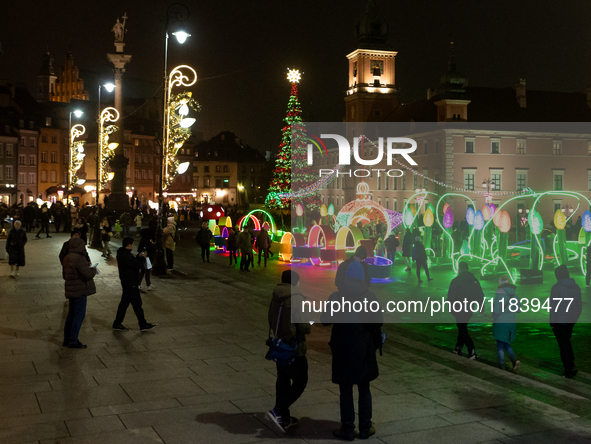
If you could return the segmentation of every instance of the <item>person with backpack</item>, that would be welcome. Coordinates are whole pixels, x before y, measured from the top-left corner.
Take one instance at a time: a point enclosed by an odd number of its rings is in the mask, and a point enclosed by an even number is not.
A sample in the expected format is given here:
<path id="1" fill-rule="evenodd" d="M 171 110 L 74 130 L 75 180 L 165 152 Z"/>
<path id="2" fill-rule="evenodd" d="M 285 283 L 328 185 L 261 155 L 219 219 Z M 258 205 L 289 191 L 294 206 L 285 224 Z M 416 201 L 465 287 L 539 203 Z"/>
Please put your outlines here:
<path id="1" fill-rule="evenodd" d="M 346 277 L 346 271 L 351 264 L 355 261 L 359 262 L 363 268 L 364 272 L 364 280 L 368 288 L 371 284 L 371 278 L 369 274 L 369 267 L 365 260 L 367 257 L 367 251 L 366 247 L 362 245 L 358 247 L 355 251 L 354 255 L 349 258 L 341 263 L 337 269 L 335 280 L 335 285 L 339 290 L 343 289 L 347 286 Z"/>
<path id="2" fill-rule="evenodd" d="M 367 439 L 376 433 L 372 423 L 372 399 L 370 389 L 370 382 L 378 377 L 379 373 L 376 355 L 376 351 L 381 345 L 381 335 L 378 341 L 374 333 L 383 325 L 383 315 L 375 294 L 369 291 L 365 279 L 364 269 L 360 262 L 354 260 L 348 267 L 345 274 L 346 286 L 340 287 L 338 291 L 330 295 L 328 301 L 349 301 L 353 307 L 357 301 L 362 304 L 366 300 L 369 306 L 378 303 L 378 311 L 352 312 L 343 311 L 336 313 L 325 312 L 321 314 L 322 325 L 333 325 L 329 346 L 332 352 L 332 382 L 339 385 L 340 401 L 341 427 L 333 431 L 334 436 L 347 441 L 353 441 L 355 437 L 355 413 L 353 393 L 353 386 L 357 385 L 359 396 L 358 404 L 359 428 L 359 439 Z"/>
<path id="3" fill-rule="evenodd" d="M 300 276 L 295 272 L 287 270 L 282 273 L 281 283 L 276 286 L 274 290 L 268 313 L 269 327 L 275 337 L 286 343 L 297 345 L 292 363 L 283 363 L 277 362 L 276 367 L 277 373 L 275 406 L 266 415 L 283 431 L 297 424 L 298 420 L 290 415 L 290 407 L 302 394 L 307 386 L 308 378 L 308 364 L 306 354 L 307 349 L 306 336 L 311 333 L 311 324 L 304 319 L 301 311 L 297 310 L 293 313 L 296 322 L 292 324 L 292 306 L 301 306 L 305 298 L 300 291 Z"/>
<path id="4" fill-rule="evenodd" d="M 203 221 L 201 227 L 196 236 L 196 243 L 200 246 L 201 250 L 201 256 L 204 264 L 207 256 L 207 261 L 209 264 L 210 252 L 210 246 L 213 235 L 206 221 Z"/>
<path id="5" fill-rule="evenodd" d="M 452 313 L 456 320 L 458 331 L 458 336 L 456 345 L 453 352 L 458 355 L 462 355 L 463 346 L 466 345 L 468 352 L 468 358 L 473 360 L 477 358 L 474 344 L 469 334 L 468 327 L 468 323 L 473 314 L 469 307 L 471 302 L 476 301 L 480 307 L 483 306 L 483 302 L 485 297 L 479 282 L 473 274 L 469 270 L 468 262 L 463 261 L 459 263 L 459 274 L 451 281 L 447 296 L 447 300 L 453 306 L 454 302 L 460 302 L 464 308 L 464 301 L 467 300 L 467 310 L 462 309 L 458 311 L 453 310 Z"/>
<path id="6" fill-rule="evenodd" d="M 513 366 L 513 372 L 517 372 L 521 364 L 517 358 L 511 346 L 511 342 L 515 340 L 517 331 L 516 322 L 516 312 L 519 310 L 513 310 L 509 309 L 510 305 L 514 305 L 512 299 L 520 300 L 516 295 L 516 286 L 512 284 L 509 276 L 504 275 L 499 278 L 499 286 L 494 297 L 492 316 L 493 316 L 493 335 L 497 343 L 498 363 L 500 369 L 505 369 L 505 360 L 504 355 L 506 351 L 509 356 Z"/>
<path id="7" fill-rule="evenodd" d="M 174 252 L 176 245 L 176 225 L 173 217 L 167 217 L 167 226 L 163 229 L 162 234 L 163 238 L 165 241 L 164 247 L 165 245 L 167 267 L 168 271 L 172 273 L 174 266 Z"/>

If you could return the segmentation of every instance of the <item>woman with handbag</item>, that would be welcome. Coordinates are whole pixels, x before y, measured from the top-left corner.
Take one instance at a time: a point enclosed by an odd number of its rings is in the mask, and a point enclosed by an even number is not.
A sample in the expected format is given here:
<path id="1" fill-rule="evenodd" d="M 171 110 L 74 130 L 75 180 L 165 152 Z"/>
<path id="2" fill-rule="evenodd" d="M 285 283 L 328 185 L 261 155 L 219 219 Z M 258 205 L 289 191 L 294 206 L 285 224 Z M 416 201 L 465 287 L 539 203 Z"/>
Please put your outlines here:
<path id="1" fill-rule="evenodd" d="M 102 257 L 108 257 L 112 256 L 109 244 L 110 239 L 113 235 L 111 226 L 107 217 L 104 217 L 102 222 L 100 226 L 101 232 L 101 239 L 103 243 L 103 252 Z"/>

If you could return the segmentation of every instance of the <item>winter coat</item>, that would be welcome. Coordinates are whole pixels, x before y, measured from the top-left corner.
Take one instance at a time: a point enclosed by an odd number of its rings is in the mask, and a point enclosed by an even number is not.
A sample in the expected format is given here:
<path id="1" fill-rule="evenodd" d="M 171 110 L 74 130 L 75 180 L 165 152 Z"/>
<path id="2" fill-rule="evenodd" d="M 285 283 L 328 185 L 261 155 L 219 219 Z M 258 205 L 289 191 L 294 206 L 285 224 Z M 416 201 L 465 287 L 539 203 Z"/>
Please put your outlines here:
<path id="1" fill-rule="evenodd" d="M 141 228 L 142 226 L 142 219 L 143 221 L 141 214 L 138 214 L 135 218 L 135 222 L 136 228 Z"/>
<path id="2" fill-rule="evenodd" d="M 467 271 L 462 271 L 451 281 L 447 296 L 447 300 L 452 304 L 457 301 L 462 302 L 462 309 L 464 305 L 464 299 L 468 300 L 468 307 L 471 301 L 475 301 L 482 305 L 484 298 L 484 294 L 479 282 L 471 272 Z M 467 323 L 472 316 L 473 312 L 469 309 L 465 311 L 462 310 L 458 312 L 452 310 L 452 315 L 456 318 L 456 322 L 461 323 Z"/>
<path id="3" fill-rule="evenodd" d="M 236 251 L 237 249 L 237 236 L 235 232 L 234 231 L 228 235 L 227 244 L 228 251 Z"/>
<path id="4" fill-rule="evenodd" d="M 176 227 L 175 223 L 169 220 L 167 225 L 163 230 L 163 239 L 165 239 L 165 248 L 169 249 L 173 251 L 175 250 L 176 244 L 174 240 L 175 235 L 176 231 Z M 171 219 L 173 218 L 168 218 Z"/>
<path id="5" fill-rule="evenodd" d="M 292 343 L 294 339 L 297 343 L 297 347 L 296 356 L 304 356 L 307 350 L 306 335 L 311 333 L 311 325 L 303 319 L 301 319 L 301 310 L 293 313 L 295 318 L 299 314 L 302 322 L 292 323 L 292 306 L 301 306 L 304 297 L 299 290 L 293 287 L 288 283 L 281 283 L 274 288 L 273 292 L 273 296 L 269 307 L 268 316 L 269 327 L 274 337 L 280 338 L 283 342 Z M 281 309 L 281 317 L 278 322 L 280 307 Z M 277 330 L 277 336 L 274 335 Z"/>
<path id="6" fill-rule="evenodd" d="M 493 305 L 493 335 L 495 339 L 503 342 L 510 343 L 515 340 L 517 328 L 516 327 L 516 314 L 520 309 L 519 301 L 517 304 L 517 310 L 515 310 L 515 304 L 509 308 L 513 298 L 519 299 L 515 294 L 516 290 L 516 286 L 511 284 L 503 284 L 498 287 L 495 295 Z"/>
<path id="7" fill-rule="evenodd" d="M 582 311 L 582 305 L 581 290 L 573 278 L 560 279 L 551 289 L 550 304 L 551 308 L 550 313 L 550 324 L 563 324 L 576 323 Z M 564 299 L 566 298 L 573 298 L 572 302 Z M 555 300 L 553 298 L 562 299 L 562 301 Z"/>
<path id="8" fill-rule="evenodd" d="M 6 250 L 8 254 L 9 258 L 9 265 L 15 265 L 21 267 L 25 266 L 25 252 L 24 247 L 27 242 L 27 238 L 25 230 L 22 227 L 18 230 L 12 228 L 8 235 L 6 242 Z"/>
<path id="9" fill-rule="evenodd" d="M 397 249 L 400 244 L 399 240 L 393 235 L 390 235 L 385 241 L 386 246 L 388 253 L 395 253 Z"/>
<path id="10" fill-rule="evenodd" d="M 69 253 L 69 244 L 71 239 L 63 243 L 62 248 L 59 254 L 59 259 L 62 266 L 65 258 Z M 87 258 L 88 263 L 91 263 L 90 258 L 86 250 L 85 249 L 84 253 L 86 260 Z"/>
<path id="11" fill-rule="evenodd" d="M 151 240 L 150 235 L 150 231 L 147 229 L 142 229 L 141 232 L 141 239 L 138 246 L 138 254 L 142 252 L 145 249 L 147 253 L 147 256 L 153 263 L 155 255 L 155 247 Z"/>
<path id="12" fill-rule="evenodd" d="M 210 229 L 208 228 L 201 228 L 198 232 L 196 236 L 196 243 L 200 245 L 201 247 L 205 248 L 209 247 L 213 235 Z"/>
<path id="13" fill-rule="evenodd" d="M 416 240 L 414 247 L 414 254 L 413 258 L 416 262 L 425 263 L 427 262 L 427 256 L 426 251 L 424 246 L 421 242 L 417 241 Z"/>
<path id="14" fill-rule="evenodd" d="M 241 253 L 250 253 L 252 250 L 252 240 L 251 235 L 249 232 L 243 231 L 238 234 L 237 239 L 237 247 L 240 249 Z"/>
<path id="15" fill-rule="evenodd" d="M 339 290 L 343 288 L 347 285 L 345 276 L 348 266 L 356 260 L 355 256 L 352 256 L 346 260 L 339 265 L 335 278 L 335 284 Z M 369 273 L 369 268 L 367 263 L 361 262 L 364 271 L 365 283 L 368 288 L 371 283 L 371 277 Z"/>
<path id="16" fill-rule="evenodd" d="M 411 257 L 412 253 L 413 242 L 412 238 L 413 239 L 411 234 L 406 234 L 403 239 L 402 254 L 403 257 Z"/>
<path id="17" fill-rule="evenodd" d="M 84 296 L 89 296 L 96 293 L 96 288 L 93 279 L 96 274 L 96 269 L 90 267 L 87 257 L 84 241 L 78 238 L 74 238 L 70 240 L 69 248 L 69 252 L 64 259 L 62 273 L 65 280 L 65 296 L 67 299 Z"/>
<path id="18" fill-rule="evenodd" d="M 377 378 L 379 374 L 376 356 L 376 347 L 373 342 L 370 330 L 371 324 L 381 324 L 383 320 L 383 315 L 380 310 L 376 313 L 337 313 L 332 317 L 330 311 L 321 314 L 321 320 L 324 326 L 334 323 L 329 344 L 332 352 L 332 382 L 338 384 L 358 384 L 368 382 Z M 373 301 L 377 301 L 375 294 L 369 291 L 364 281 L 349 278 L 345 289 L 331 294 L 329 301 L 337 301 L 342 302 L 343 298 L 352 304 L 356 301 L 367 299 L 368 305 Z"/>
<path id="19" fill-rule="evenodd" d="M 109 224 L 105 225 L 104 226 L 101 222 L 101 240 L 105 242 L 107 242 L 110 240 L 111 236 L 109 236 L 109 232 L 110 234 L 112 230 Z"/>
<path id="20" fill-rule="evenodd" d="M 132 250 L 122 247 L 117 250 L 117 255 L 116 255 L 120 280 L 123 287 L 132 286 L 137 286 L 139 283 L 139 273 L 143 266 L 143 258 L 139 257 L 135 257 L 132 253 Z"/>
<path id="21" fill-rule="evenodd" d="M 271 240 L 269 235 L 267 231 L 263 229 L 261 229 L 257 237 L 256 238 L 255 244 L 257 248 L 259 251 L 267 249 L 270 245 L 271 244 Z"/>
<path id="22" fill-rule="evenodd" d="M 121 215 L 119 219 L 122 226 L 130 226 L 132 221 L 131 215 L 130 214 L 126 212 Z"/>

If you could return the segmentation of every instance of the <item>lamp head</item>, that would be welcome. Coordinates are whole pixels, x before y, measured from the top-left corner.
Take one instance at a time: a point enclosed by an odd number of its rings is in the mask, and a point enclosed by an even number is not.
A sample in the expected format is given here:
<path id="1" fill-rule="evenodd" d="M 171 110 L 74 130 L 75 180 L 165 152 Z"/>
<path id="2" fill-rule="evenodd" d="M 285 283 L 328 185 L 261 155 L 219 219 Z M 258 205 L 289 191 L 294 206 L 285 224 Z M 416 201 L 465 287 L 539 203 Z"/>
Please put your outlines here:
<path id="1" fill-rule="evenodd" d="M 190 34 L 185 32 L 186 31 L 179 31 L 172 33 L 177 39 L 177 41 L 181 44 L 183 44 L 187 39 L 187 38 L 191 36 Z"/>
<path id="2" fill-rule="evenodd" d="M 79 110 L 75 110 L 74 112 L 73 110 L 73 114 L 78 118 L 82 117 L 83 111 Z"/>
<path id="3" fill-rule="evenodd" d="M 183 128 L 188 128 L 192 126 L 195 123 L 196 119 L 192 118 L 185 118 L 181 120 L 180 125 Z"/>
<path id="4" fill-rule="evenodd" d="M 116 86 L 112 83 L 108 83 L 103 85 L 108 92 L 112 92 Z"/>

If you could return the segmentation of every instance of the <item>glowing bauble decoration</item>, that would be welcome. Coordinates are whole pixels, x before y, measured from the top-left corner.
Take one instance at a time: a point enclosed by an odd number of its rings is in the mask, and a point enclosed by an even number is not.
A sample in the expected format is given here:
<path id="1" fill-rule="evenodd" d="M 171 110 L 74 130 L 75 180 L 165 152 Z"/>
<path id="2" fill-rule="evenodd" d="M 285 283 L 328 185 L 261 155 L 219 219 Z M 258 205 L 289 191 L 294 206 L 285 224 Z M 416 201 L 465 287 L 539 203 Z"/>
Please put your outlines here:
<path id="1" fill-rule="evenodd" d="M 411 205 L 410 208 L 413 215 L 413 216 L 417 214 L 417 210 L 415 206 L 413 205 Z"/>
<path id="2" fill-rule="evenodd" d="M 303 211 L 303 206 L 301 204 L 297 204 L 296 207 L 296 215 L 300 217 L 303 215 L 304 209 Z"/>
<path id="3" fill-rule="evenodd" d="M 322 204 L 321 208 L 320 206 L 320 216 L 322 217 L 326 217 L 328 214 L 327 208 L 325 204 Z"/>
<path id="4" fill-rule="evenodd" d="M 445 215 L 447 211 L 450 207 L 448 203 L 445 203 L 443 207 L 443 211 L 442 209 L 444 215 Z"/>
<path id="5" fill-rule="evenodd" d="M 423 222 L 426 227 L 430 227 L 433 225 L 434 219 L 434 215 L 431 209 L 429 208 L 428 208 L 425 213 L 423 217 Z"/>
<path id="6" fill-rule="evenodd" d="M 468 224 L 473 226 L 474 225 L 475 215 L 474 209 L 472 207 L 468 207 L 466 214 L 466 221 Z"/>
<path id="7" fill-rule="evenodd" d="M 493 216 L 496 214 L 496 210 L 497 210 L 494 204 L 490 203 L 492 204 L 488 204 L 492 217 Z"/>
<path id="8" fill-rule="evenodd" d="M 364 182 L 361 182 L 357 185 L 356 190 L 356 194 L 361 195 L 365 195 L 369 194 L 370 188 L 369 189 L 369 184 Z"/>
<path id="9" fill-rule="evenodd" d="M 491 212 L 489 207 L 487 206 L 489 205 L 484 205 L 481 211 L 483 217 L 485 221 L 488 221 L 491 217 Z"/>
<path id="10" fill-rule="evenodd" d="M 330 203 L 332 204 L 329 204 L 328 209 L 328 214 L 331 216 L 333 216 L 335 212 L 334 204 Z"/>
<path id="11" fill-rule="evenodd" d="M 478 230 L 482 230 L 484 226 L 485 222 L 484 216 L 480 210 L 479 210 L 475 213 L 474 220 L 474 229 Z"/>
<path id="12" fill-rule="evenodd" d="M 299 83 L 300 78 L 301 80 L 301 75 L 299 71 L 299 70 L 292 69 L 294 70 L 288 69 L 288 73 L 287 78 L 291 83 Z"/>
<path id="13" fill-rule="evenodd" d="M 500 222 L 501 214 L 504 212 L 502 211 L 496 211 L 494 214 L 493 218 L 493 222 L 495 225 L 496 226 L 500 228 Z"/>
<path id="14" fill-rule="evenodd" d="M 506 233 L 510 231 L 511 225 L 511 218 L 507 211 L 497 211 L 500 215 L 499 220 L 499 228 L 502 233 Z"/>
<path id="15" fill-rule="evenodd" d="M 532 233 L 536 235 L 540 234 L 543 230 L 543 220 L 539 212 L 538 212 L 533 209 L 529 212 L 528 221 Z"/>
<path id="16" fill-rule="evenodd" d="M 583 228 L 585 232 L 591 232 L 591 211 L 590 213 L 588 209 L 583 213 L 581 221 L 582 223 L 582 228 Z"/>
<path id="17" fill-rule="evenodd" d="M 444 228 L 451 228 L 453 225 L 454 221 L 454 217 L 453 212 L 449 207 L 448 205 L 448 210 L 446 211 L 444 215 L 443 224 Z"/>
<path id="18" fill-rule="evenodd" d="M 558 209 L 555 214 L 554 217 L 554 222 L 555 226 L 557 229 L 562 230 L 565 228 L 567 219 L 565 215 L 562 210 Z"/>
<path id="19" fill-rule="evenodd" d="M 403 215 L 404 224 L 405 226 L 410 227 L 412 224 L 414 220 L 414 215 L 411 209 L 411 207 L 407 206 L 404 211 L 404 217 Z"/>

